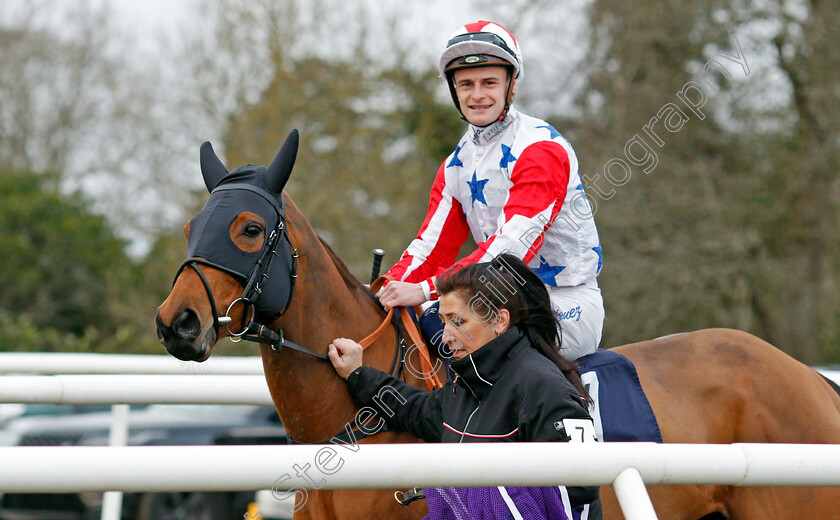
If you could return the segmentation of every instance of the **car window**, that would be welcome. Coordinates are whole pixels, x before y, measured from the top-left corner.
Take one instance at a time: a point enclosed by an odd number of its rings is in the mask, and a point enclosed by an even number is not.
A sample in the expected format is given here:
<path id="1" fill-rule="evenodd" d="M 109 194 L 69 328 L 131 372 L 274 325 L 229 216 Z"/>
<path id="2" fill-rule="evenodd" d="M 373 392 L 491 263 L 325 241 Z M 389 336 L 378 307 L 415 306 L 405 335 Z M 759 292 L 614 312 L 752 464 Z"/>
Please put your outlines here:
<path id="1" fill-rule="evenodd" d="M 27 404 L 22 416 L 62 415 L 69 415 L 83 413 L 88 413 L 108 411 L 111 409 L 111 405 L 65 405 L 43 404 Z"/>

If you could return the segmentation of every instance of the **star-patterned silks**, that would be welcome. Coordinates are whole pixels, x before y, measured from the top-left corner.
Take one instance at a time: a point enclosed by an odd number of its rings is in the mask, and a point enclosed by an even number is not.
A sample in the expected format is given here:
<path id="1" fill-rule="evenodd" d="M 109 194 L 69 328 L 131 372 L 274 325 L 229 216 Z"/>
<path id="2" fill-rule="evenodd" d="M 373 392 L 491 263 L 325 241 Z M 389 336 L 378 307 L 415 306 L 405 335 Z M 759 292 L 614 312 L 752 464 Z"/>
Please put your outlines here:
<path id="1" fill-rule="evenodd" d="M 518 159 L 511 153 L 511 148 L 503 144 L 501 146 L 502 153 L 502 157 L 499 164 L 500 168 L 507 169 L 510 163 L 514 162 Z"/>
<path id="2" fill-rule="evenodd" d="M 461 148 L 460 143 L 456 148 L 453 154 L 452 158 L 447 166 L 447 168 L 455 166 L 458 167 L 464 166 L 463 165 L 462 161 L 458 158 L 458 155 L 461 150 Z"/>
<path id="3" fill-rule="evenodd" d="M 588 197 L 584 190 L 584 187 L 582 183 L 575 188 L 579 191 L 580 191 L 584 199 L 588 201 Z"/>
<path id="4" fill-rule="evenodd" d="M 601 244 L 599 242 L 598 246 L 591 248 L 598 256 L 598 263 L 597 267 L 596 274 L 600 273 L 603 263 L 603 257 Z"/>
<path id="5" fill-rule="evenodd" d="M 551 125 L 549 124 L 541 126 L 537 126 L 537 128 L 543 128 L 548 129 L 550 133 L 550 137 L 552 140 L 558 137 L 563 136 Z"/>
<path id="6" fill-rule="evenodd" d="M 471 181 L 466 181 L 470 188 L 471 197 L 472 201 L 472 206 L 474 207 L 475 202 L 478 201 L 483 203 L 487 205 L 484 194 L 484 187 L 487 182 L 489 182 L 489 179 L 477 180 L 476 172 L 474 172 Z"/>
<path id="7" fill-rule="evenodd" d="M 557 287 L 557 284 L 555 280 L 555 276 L 566 268 L 566 266 L 552 266 L 548 264 L 544 258 L 540 256 L 540 263 L 538 267 L 532 269 L 546 285 Z"/>

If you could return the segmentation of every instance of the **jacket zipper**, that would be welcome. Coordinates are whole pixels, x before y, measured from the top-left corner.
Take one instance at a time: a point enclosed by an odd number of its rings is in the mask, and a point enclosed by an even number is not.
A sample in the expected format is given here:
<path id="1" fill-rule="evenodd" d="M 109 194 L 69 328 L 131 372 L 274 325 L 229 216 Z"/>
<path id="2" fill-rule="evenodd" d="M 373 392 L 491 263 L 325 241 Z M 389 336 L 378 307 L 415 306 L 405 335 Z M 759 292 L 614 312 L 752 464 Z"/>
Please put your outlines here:
<path id="1" fill-rule="evenodd" d="M 480 407 L 480 401 L 479 401 L 477 406 L 470 415 L 465 425 L 464 426 L 459 443 L 462 443 L 469 425 L 473 416 L 478 410 Z"/>
<path id="2" fill-rule="evenodd" d="M 477 397 L 469 385 L 469 384 L 462 380 L 465 387 L 469 390 L 471 394 L 478 404 L 475 409 L 471 412 L 463 429 L 459 443 L 462 443 L 467 431 L 470 422 L 473 416 L 478 410 L 480 407 L 481 401 Z M 455 378 L 453 381 L 453 398 L 455 395 L 455 389 L 458 386 L 455 384 L 460 376 L 455 372 Z"/>

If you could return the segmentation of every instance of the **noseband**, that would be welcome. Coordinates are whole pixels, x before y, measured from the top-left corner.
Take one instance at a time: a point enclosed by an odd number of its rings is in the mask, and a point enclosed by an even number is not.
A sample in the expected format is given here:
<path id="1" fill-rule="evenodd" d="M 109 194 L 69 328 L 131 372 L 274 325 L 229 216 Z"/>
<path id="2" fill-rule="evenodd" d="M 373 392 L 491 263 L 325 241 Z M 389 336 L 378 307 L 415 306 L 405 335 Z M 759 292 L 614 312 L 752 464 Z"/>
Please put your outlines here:
<path id="1" fill-rule="evenodd" d="M 298 252 L 291 242 L 285 221 L 285 214 L 275 200 L 264 191 L 256 187 L 246 184 L 237 183 L 228 185 L 219 186 L 213 191 L 244 190 L 255 192 L 272 204 L 277 215 L 277 224 L 270 234 L 254 266 L 248 275 L 199 256 L 187 258 L 180 266 L 173 281 L 173 286 L 184 269 L 188 267 L 196 272 L 204 287 L 210 304 L 214 331 L 218 339 L 221 326 L 225 327 L 232 342 L 238 342 L 244 339 L 272 344 L 273 349 L 278 350 L 278 346 L 284 343 L 282 336 L 275 333 L 263 324 L 257 323 L 255 303 L 263 291 L 263 286 L 270 280 L 269 272 L 272 262 L 275 258 L 281 241 L 285 241 L 290 247 L 292 261 L 289 272 L 289 296 L 283 308 L 272 319 L 282 316 L 288 309 L 292 301 L 297 275 Z M 244 289 L 242 295 L 234 300 L 227 308 L 224 315 L 220 315 L 212 289 L 200 265 L 219 270 L 237 280 Z M 238 332 L 231 331 L 232 318 L 229 314 L 236 304 L 240 302 L 244 305 L 241 326 Z"/>

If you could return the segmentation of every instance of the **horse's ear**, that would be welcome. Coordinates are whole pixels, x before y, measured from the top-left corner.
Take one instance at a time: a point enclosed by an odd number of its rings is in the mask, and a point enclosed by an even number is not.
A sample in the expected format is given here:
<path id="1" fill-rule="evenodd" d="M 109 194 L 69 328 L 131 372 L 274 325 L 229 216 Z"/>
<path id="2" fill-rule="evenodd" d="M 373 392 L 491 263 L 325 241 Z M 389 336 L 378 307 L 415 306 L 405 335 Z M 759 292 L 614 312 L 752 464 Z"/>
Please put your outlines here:
<path id="1" fill-rule="evenodd" d="M 200 148 L 200 164 L 201 170 L 205 184 L 209 192 L 213 191 L 220 181 L 228 172 L 215 153 L 210 142 L 204 142 Z"/>
<path id="2" fill-rule="evenodd" d="M 283 145 L 265 173 L 265 181 L 267 186 L 272 193 L 278 194 L 282 191 L 288 180 L 292 171 L 296 158 L 299 142 L 299 132 L 295 129 L 290 132 Z"/>

